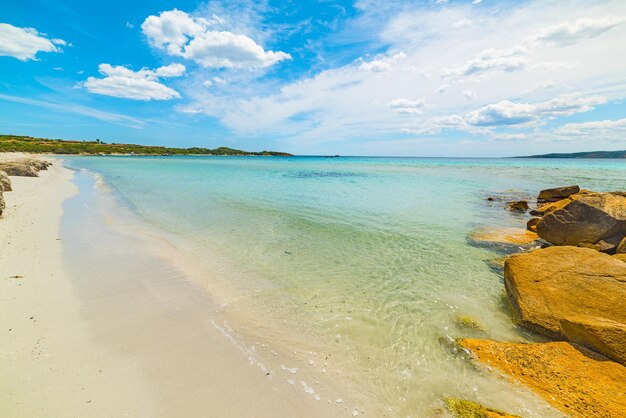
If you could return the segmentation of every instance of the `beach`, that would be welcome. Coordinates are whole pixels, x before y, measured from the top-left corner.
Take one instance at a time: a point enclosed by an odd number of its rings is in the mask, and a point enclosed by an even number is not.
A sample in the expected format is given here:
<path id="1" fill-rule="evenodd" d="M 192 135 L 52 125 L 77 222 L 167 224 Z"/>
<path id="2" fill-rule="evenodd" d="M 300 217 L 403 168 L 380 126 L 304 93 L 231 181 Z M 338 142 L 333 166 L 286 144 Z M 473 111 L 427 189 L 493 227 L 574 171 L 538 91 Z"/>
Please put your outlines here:
<path id="1" fill-rule="evenodd" d="M 626 176 L 623 165 L 608 162 L 477 159 L 291 158 L 235 157 L 39 157 L 54 164 L 33 177 L 10 176 L 13 190 L 3 193 L 7 205 L 0 221 L 3 250 L 0 264 L 2 317 L 0 414 L 19 417 L 46 416 L 312 416 L 431 416 L 452 417 L 451 411 L 468 400 L 524 417 L 560 417 L 561 412 L 531 389 L 534 382 L 522 386 L 469 360 L 470 349 L 483 350 L 487 340 L 523 351 L 534 343 L 542 354 L 547 337 L 520 327 L 506 302 L 502 273 L 505 255 L 539 249 L 538 234 L 526 229 L 528 200 L 546 183 L 543 173 L 548 170 L 563 183 L 584 181 L 598 190 L 615 188 Z M 24 159 L 27 155 L 5 154 L 2 159 Z"/>
<path id="2" fill-rule="evenodd" d="M 317 393 L 304 382 L 306 371 L 293 375 L 280 369 L 267 370 L 254 356 L 254 347 L 244 347 L 213 322 L 214 306 L 206 293 L 163 258 L 120 255 L 107 254 L 107 244 L 124 242 L 111 231 L 98 230 L 99 238 L 79 256 L 87 274 L 78 280 L 68 272 L 64 259 L 64 246 L 69 235 L 60 232 L 64 201 L 77 194 L 73 171 L 63 167 L 60 158 L 45 158 L 54 164 L 38 178 L 12 177 L 14 191 L 5 194 L 7 205 L 0 227 L 3 244 L 0 267 L 1 285 L 1 344 L 0 415 L 13 417 L 90 416 L 351 416 L 355 407 L 350 405 L 317 400 L 303 388 Z M 296 380 L 292 386 L 280 374 L 293 376 Z M 76 240 L 91 233 L 86 229 L 76 233 Z M 97 263 L 89 256 L 96 253 L 100 259 Z"/>

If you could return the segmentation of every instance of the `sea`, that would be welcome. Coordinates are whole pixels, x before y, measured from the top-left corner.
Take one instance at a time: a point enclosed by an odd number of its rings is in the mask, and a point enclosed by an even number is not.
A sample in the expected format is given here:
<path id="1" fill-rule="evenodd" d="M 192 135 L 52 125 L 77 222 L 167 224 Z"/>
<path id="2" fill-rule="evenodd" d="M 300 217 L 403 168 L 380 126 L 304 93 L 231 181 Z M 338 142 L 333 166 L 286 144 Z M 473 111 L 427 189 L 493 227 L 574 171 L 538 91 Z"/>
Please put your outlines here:
<path id="1" fill-rule="evenodd" d="M 517 327 L 509 314 L 498 260 L 513 249 L 475 243 L 468 236 L 479 228 L 524 227 L 529 215 L 506 211 L 506 200 L 529 199 L 532 203 L 540 189 L 573 184 L 596 191 L 624 190 L 626 183 L 626 161 L 595 159 L 485 159 L 349 157 L 233 157 L 187 156 L 146 157 L 132 156 L 92 157 L 64 157 L 65 164 L 76 171 L 76 181 L 80 188 L 108 196 L 110 221 L 116 222 L 116 212 L 125 213 L 174 245 L 198 266 L 193 276 L 224 309 L 216 313 L 225 329 L 236 330 L 239 324 L 250 324 L 248 316 L 264 324 L 263 332 L 246 327 L 250 344 L 261 339 L 270 347 L 311 353 L 308 363 L 323 378 L 344 379 L 387 411 L 388 416 L 437 416 L 446 397 L 470 399 L 525 416 L 560 416 L 525 388 L 472 364 L 454 342 L 458 338 L 488 338 L 501 341 L 528 342 L 543 340 Z"/>

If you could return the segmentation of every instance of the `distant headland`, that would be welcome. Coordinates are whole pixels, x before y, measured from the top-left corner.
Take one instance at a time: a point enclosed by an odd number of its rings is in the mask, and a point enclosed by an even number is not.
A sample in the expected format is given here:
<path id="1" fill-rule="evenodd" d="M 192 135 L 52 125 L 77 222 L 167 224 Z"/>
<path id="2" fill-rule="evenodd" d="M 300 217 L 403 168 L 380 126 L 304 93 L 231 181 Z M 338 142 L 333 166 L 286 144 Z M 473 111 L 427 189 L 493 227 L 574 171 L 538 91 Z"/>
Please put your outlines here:
<path id="1" fill-rule="evenodd" d="M 273 151 L 250 152 L 226 147 L 220 147 L 213 149 L 195 147 L 189 148 L 178 148 L 159 146 L 150 146 L 120 143 L 106 143 L 98 139 L 94 141 L 85 141 L 38 138 L 28 136 L 0 135 L 0 152 L 18 152 L 48 154 L 98 155 L 142 155 L 159 156 L 182 155 L 204 155 L 227 156 L 289 156 L 293 154 Z"/>
<path id="2" fill-rule="evenodd" d="M 605 158 L 610 159 L 626 159 L 626 150 L 619 151 L 594 151 L 588 152 L 566 153 L 554 153 L 538 155 L 524 156 L 513 157 L 515 158 L 568 158 L 572 159 L 579 158 L 596 158 L 601 159 Z"/>

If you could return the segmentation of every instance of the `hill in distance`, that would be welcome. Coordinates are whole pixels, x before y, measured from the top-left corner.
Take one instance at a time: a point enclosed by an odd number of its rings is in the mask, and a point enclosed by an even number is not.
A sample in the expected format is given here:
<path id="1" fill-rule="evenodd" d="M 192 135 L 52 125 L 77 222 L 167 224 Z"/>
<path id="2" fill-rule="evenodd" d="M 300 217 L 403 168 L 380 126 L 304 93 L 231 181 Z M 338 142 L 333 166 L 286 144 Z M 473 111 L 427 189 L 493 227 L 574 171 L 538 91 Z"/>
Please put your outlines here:
<path id="1" fill-rule="evenodd" d="M 554 153 L 538 155 L 525 156 L 515 157 L 516 158 L 567 158 L 574 159 L 579 158 L 583 158 L 612 159 L 626 159 L 626 149 L 621 151 L 594 151 L 588 152 L 566 153 Z"/>
<path id="2" fill-rule="evenodd" d="M 271 151 L 249 152 L 226 147 L 220 147 L 213 149 L 195 147 L 191 148 L 174 148 L 159 146 L 148 146 L 132 144 L 114 143 L 105 143 L 99 140 L 88 141 L 36 138 L 28 136 L 0 135 L 0 152 L 18 152 L 52 154 L 97 155 L 150 155 L 154 156 L 177 155 L 205 155 L 228 156 L 292 156 L 288 153 Z"/>

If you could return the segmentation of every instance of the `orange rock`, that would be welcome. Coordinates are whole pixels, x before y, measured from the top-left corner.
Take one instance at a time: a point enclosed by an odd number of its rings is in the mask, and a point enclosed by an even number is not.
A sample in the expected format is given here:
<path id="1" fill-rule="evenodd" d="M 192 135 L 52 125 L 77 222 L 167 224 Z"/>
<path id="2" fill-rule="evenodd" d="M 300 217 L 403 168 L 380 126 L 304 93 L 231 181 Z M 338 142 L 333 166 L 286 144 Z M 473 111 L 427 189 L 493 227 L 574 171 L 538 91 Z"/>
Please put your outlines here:
<path id="1" fill-rule="evenodd" d="M 460 345 L 470 351 L 478 361 L 495 368 L 513 380 L 521 382 L 543 398 L 553 406 L 569 416 L 585 418 L 596 417 L 622 417 L 626 408 L 626 367 L 582 347 L 578 348 L 566 342 L 535 344 L 505 343 L 488 340 L 466 339 L 458 341 Z"/>
<path id="2" fill-rule="evenodd" d="M 521 325 L 554 338 L 565 338 L 561 329 L 560 320 L 581 315 L 590 315 L 626 324 L 626 264 L 608 255 L 587 248 L 555 246 L 526 253 L 515 254 L 505 260 L 504 276 L 507 293 L 515 311 L 519 317 Z"/>
<path id="3" fill-rule="evenodd" d="M 626 325 L 621 323 L 602 318 L 580 315 L 581 316 L 570 317 L 560 321 L 561 328 L 568 341 L 582 345 L 606 356 L 626 366 Z"/>
<path id="4" fill-rule="evenodd" d="M 504 228 L 484 228 L 476 230 L 469 235 L 470 240 L 480 243 L 488 243 L 508 245 L 529 245 L 534 243 L 539 238 L 536 233 L 520 228 L 506 227 Z"/>

